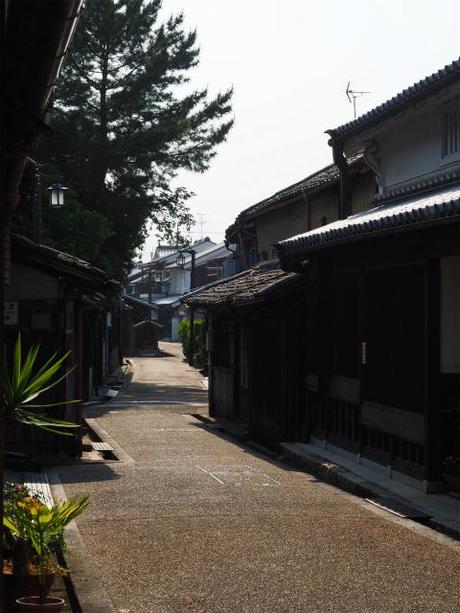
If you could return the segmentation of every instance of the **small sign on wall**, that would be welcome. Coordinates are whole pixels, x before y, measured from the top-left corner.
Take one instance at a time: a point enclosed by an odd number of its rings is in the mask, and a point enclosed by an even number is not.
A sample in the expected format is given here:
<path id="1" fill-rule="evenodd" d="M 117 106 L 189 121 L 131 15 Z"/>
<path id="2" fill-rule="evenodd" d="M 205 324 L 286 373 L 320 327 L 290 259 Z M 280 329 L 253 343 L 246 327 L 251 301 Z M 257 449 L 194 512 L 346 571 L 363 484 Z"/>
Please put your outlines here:
<path id="1" fill-rule="evenodd" d="M 5 301 L 4 304 L 4 324 L 7 325 L 14 326 L 18 324 L 18 301 Z"/>

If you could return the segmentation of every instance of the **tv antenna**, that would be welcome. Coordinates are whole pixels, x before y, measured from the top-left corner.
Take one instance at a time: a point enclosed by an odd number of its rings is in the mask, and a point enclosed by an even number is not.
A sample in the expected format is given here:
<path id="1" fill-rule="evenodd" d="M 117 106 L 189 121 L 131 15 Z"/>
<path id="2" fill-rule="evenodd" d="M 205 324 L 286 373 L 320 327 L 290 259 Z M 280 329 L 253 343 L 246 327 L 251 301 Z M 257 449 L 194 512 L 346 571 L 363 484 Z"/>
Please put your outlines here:
<path id="1" fill-rule="evenodd" d="M 351 82 L 348 82 L 346 90 L 346 94 L 349 101 L 349 102 L 353 104 L 354 115 L 354 119 L 356 119 L 357 115 L 356 102 L 357 98 L 359 98 L 363 95 L 373 93 L 369 91 L 360 91 L 351 89 Z"/>
<path id="2" fill-rule="evenodd" d="M 203 231 L 205 223 L 206 223 L 204 219 L 207 215 L 208 217 L 208 213 L 196 213 L 196 214 L 199 218 L 199 222 L 195 225 L 199 225 L 200 227 L 200 239 L 203 239 Z"/>

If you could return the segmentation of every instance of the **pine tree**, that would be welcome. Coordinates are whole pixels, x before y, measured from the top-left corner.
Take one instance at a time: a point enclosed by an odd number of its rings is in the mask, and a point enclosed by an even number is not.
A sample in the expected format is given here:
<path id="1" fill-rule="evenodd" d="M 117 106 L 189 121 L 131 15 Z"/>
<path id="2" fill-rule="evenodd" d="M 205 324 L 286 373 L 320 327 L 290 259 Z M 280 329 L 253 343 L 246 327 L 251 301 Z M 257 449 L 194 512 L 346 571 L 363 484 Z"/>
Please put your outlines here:
<path id="1" fill-rule="evenodd" d="M 198 64 L 199 51 L 195 31 L 185 32 L 182 14 L 170 17 L 163 25 L 158 23 L 161 0 L 87 0 L 85 10 L 68 53 L 55 98 L 55 135 L 42 145 L 42 160 L 59 168 L 83 207 L 101 213 L 109 222 L 111 234 L 104 242 L 101 257 L 112 262 L 112 272 L 120 276 L 127 267 L 134 253 L 142 245 L 150 220 L 167 236 L 177 228 L 192 223 L 186 202 L 190 194 L 184 187 L 172 188 L 171 182 L 180 168 L 204 173 L 215 153 L 217 145 L 224 141 L 231 127 L 231 89 L 210 99 L 206 89 L 193 90 L 189 83 L 189 71 Z"/>

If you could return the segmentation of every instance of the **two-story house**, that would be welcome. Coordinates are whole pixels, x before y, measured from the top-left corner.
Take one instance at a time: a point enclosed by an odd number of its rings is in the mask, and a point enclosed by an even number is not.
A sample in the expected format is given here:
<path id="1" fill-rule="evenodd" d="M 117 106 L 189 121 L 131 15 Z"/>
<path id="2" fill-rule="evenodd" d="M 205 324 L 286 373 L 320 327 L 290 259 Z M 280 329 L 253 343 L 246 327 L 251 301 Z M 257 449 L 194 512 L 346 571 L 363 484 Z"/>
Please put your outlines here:
<path id="1" fill-rule="evenodd" d="M 201 288 L 187 295 L 183 302 L 196 309 L 206 309 L 208 329 L 210 413 L 216 416 L 240 421 L 247 425 L 251 436 L 269 445 L 303 435 L 304 403 L 305 388 L 302 377 L 303 334 L 305 303 L 305 286 L 302 274 L 282 271 L 274 249 L 277 241 L 324 225 L 338 217 L 340 178 L 339 168 L 333 164 L 251 206 L 240 213 L 235 222 L 226 232 L 227 241 L 236 244 L 241 273 Z M 359 154 L 346 162 L 350 169 L 353 207 L 358 211 L 368 206 L 377 188 L 373 175 Z"/>
<path id="2" fill-rule="evenodd" d="M 329 131 L 335 161 L 340 168 L 339 220 L 283 241 L 277 246 L 284 271 L 303 272 L 308 299 L 304 313 L 305 335 L 306 439 L 407 482 L 428 492 L 440 487 L 443 457 L 459 452 L 460 348 L 460 61 L 456 61 L 352 122 Z M 355 213 L 351 206 L 351 179 L 347 159 L 361 153 L 377 179 L 378 191 L 369 209 Z"/>

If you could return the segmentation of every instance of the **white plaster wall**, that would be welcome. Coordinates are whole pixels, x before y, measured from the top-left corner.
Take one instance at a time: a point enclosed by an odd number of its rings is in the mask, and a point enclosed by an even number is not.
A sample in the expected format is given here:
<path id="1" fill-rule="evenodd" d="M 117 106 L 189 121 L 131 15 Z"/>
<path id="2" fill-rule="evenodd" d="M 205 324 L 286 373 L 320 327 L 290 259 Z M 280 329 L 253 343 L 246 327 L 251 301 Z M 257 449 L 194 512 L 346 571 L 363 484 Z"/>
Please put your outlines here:
<path id="1" fill-rule="evenodd" d="M 380 160 L 381 169 L 383 174 L 381 184 L 384 189 L 394 188 L 418 180 L 423 180 L 429 177 L 447 173 L 455 168 L 460 168 L 460 154 L 457 160 L 451 160 L 447 163 L 441 157 L 441 119 L 446 107 L 440 101 L 436 106 L 410 118 L 388 130 L 378 139 L 379 149 L 377 156 Z M 446 98 L 443 102 L 448 102 Z"/>
<path id="2" fill-rule="evenodd" d="M 441 373 L 460 373 L 460 256 L 442 258 L 441 263 Z"/>
<path id="3" fill-rule="evenodd" d="M 170 292 L 172 295 L 177 294 L 181 294 L 190 290 L 190 271 L 185 270 L 177 268 L 170 271 L 171 283 L 170 288 Z"/>
<path id="4" fill-rule="evenodd" d="M 178 325 L 180 320 L 180 316 L 173 316 L 171 320 L 171 341 L 176 342 L 179 340 L 178 331 Z"/>

